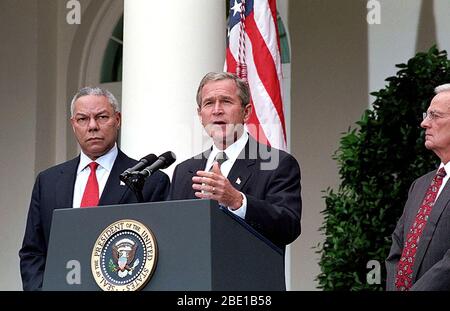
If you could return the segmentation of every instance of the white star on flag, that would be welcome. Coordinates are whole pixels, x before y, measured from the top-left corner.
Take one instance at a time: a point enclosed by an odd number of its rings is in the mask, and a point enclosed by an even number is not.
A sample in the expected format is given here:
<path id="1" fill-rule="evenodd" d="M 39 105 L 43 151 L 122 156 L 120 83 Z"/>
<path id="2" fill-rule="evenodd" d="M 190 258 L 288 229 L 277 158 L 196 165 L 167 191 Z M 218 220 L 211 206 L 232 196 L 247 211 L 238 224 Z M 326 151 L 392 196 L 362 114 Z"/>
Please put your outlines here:
<path id="1" fill-rule="evenodd" d="M 233 17 L 237 14 L 235 13 L 240 13 L 241 11 L 241 3 L 238 3 L 237 0 L 235 0 L 234 5 L 231 9 L 232 11 L 233 9 Z"/>

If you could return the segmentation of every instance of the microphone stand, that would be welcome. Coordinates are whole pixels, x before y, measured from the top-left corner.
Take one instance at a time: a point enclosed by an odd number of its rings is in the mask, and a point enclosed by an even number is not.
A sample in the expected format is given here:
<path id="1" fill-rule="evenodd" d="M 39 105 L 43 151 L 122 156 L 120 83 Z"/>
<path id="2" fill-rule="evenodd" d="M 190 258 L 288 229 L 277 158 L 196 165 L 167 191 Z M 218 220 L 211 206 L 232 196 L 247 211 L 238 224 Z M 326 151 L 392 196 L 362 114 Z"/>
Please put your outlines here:
<path id="1" fill-rule="evenodd" d="M 144 201 L 142 191 L 145 181 L 145 177 L 140 174 L 136 172 L 132 173 L 131 173 L 124 175 L 120 175 L 120 180 L 122 181 L 132 190 L 136 197 L 139 203 L 143 203 Z"/>

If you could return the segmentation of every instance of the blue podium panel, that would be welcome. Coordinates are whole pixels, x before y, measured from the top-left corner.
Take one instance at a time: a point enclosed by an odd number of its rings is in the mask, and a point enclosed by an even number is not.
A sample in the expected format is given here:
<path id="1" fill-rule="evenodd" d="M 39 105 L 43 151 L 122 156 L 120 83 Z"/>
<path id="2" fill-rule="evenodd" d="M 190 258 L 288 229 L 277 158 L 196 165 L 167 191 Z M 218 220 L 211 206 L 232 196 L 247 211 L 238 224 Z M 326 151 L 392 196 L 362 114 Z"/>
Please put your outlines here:
<path id="1" fill-rule="evenodd" d="M 110 271 L 116 271 L 119 267 L 119 257 L 125 258 L 124 252 L 109 242 L 108 237 L 112 234 L 104 231 L 117 221 L 127 220 L 139 222 L 148 228 L 153 234 L 156 244 L 154 251 L 156 261 L 152 275 L 142 290 L 167 291 L 201 291 L 218 290 L 222 291 L 281 290 L 285 289 L 283 252 L 237 217 L 227 211 L 220 208 L 214 200 L 182 200 L 162 202 L 107 206 L 95 208 L 71 209 L 59 209 L 54 211 L 43 286 L 43 290 L 101 290 L 94 277 L 91 267 L 91 259 L 95 245 L 105 236 L 101 244 L 110 245 L 107 253 L 114 253 L 114 264 L 109 258 Z M 136 259 L 133 266 L 129 267 L 123 261 L 121 266 L 131 270 L 135 267 L 140 268 Z M 123 238 L 124 243 L 126 249 L 127 239 Z M 125 268 L 121 274 L 126 274 Z"/>

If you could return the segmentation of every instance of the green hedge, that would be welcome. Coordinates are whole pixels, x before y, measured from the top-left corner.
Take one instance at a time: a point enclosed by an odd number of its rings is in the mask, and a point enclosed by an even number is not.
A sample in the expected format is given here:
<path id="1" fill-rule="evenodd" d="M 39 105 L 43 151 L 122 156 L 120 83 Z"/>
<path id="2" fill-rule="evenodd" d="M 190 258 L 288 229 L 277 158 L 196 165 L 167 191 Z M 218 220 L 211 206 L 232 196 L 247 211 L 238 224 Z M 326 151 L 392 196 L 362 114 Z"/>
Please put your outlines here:
<path id="1" fill-rule="evenodd" d="M 325 192 L 326 208 L 323 212 L 325 220 L 320 230 L 325 234 L 325 241 L 318 246 L 318 251 L 321 255 L 320 264 L 321 272 L 318 276 L 319 287 L 325 290 L 383 290 L 385 285 L 385 270 L 384 261 L 388 254 L 391 243 L 391 235 L 402 212 L 409 187 L 413 180 L 436 167 L 439 162 L 438 158 L 424 147 L 424 131 L 420 126 L 422 114 L 428 107 L 436 86 L 450 81 L 450 62 L 445 51 L 439 51 L 435 46 L 426 53 L 419 53 L 405 64 L 396 65 L 400 69 L 395 76 L 387 78 L 387 87 L 371 94 L 376 98 L 371 109 L 366 110 L 355 128 L 349 128 L 340 141 L 340 146 L 333 157 L 338 163 L 341 183 L 337 191 L 329 188 Z M 366 267 L 368 260 L 378 260 L 381 265 L 381 284 L 367 284 L 366 276 L 369 271 Z"/>

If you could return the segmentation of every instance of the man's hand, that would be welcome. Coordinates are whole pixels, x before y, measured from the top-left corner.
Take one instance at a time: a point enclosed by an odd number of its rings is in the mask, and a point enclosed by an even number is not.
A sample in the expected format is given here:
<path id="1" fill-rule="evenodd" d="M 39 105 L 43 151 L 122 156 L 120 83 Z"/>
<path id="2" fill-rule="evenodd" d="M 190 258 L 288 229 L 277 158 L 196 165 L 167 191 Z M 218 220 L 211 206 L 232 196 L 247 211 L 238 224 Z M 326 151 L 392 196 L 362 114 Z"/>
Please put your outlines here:
<path id="1" fill-rule="evenodd" d="M 192 178 L 193 183 L 192 188 L 196 190 L 195 195 L 196 197 L 201 198 L 217 200 L 221 204 L 226 206 L 233 210 L 239 209 L 242 205 L 243 198 L 240 192 L 233 187 L 227 178 L 222 175 L 218 163 L 214 161 L 212 171 L 208 172 L 204 171 L 197 171 L 197 175 Z"/>

